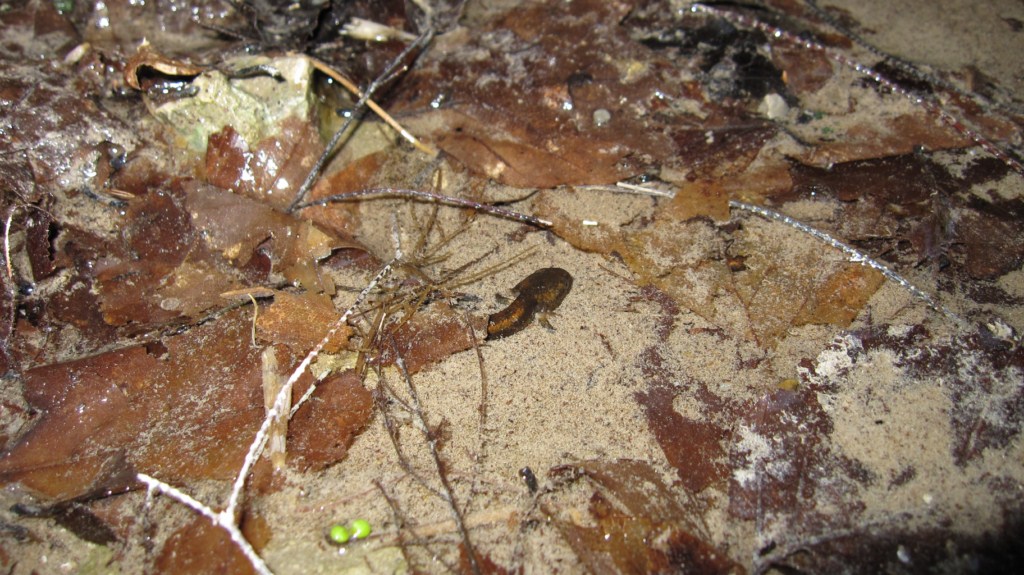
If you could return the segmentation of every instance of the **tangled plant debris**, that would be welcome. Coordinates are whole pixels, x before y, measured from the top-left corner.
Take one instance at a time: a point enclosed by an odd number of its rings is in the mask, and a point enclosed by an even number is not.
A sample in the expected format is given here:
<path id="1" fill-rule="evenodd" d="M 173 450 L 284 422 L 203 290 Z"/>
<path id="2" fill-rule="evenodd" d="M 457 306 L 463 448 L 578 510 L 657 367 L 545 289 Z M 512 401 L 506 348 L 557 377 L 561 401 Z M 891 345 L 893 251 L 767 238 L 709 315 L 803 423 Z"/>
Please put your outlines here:
<path id="1" fill-rule="evenodd" d="M 1024 108 L 1020 61 L 991 55 L 1020 53 L 1022 7 L 1005 0 L 983 14 L 955 1 L 904 3 L 916 16 L 892 13 L 887 3 L 765 1 L 747 5 L 669 0 L 540 2 L 301 0 L 288 9 L 269 1 L 60 2 L 0 2 L 0 181 L 4 263 L 0 271 L 0 567 L 7 571 L 202 572 L 669 572 L 1006 571 L 1020 559 L 1024 468 L 1024 351 L 1021 130 Z"/>

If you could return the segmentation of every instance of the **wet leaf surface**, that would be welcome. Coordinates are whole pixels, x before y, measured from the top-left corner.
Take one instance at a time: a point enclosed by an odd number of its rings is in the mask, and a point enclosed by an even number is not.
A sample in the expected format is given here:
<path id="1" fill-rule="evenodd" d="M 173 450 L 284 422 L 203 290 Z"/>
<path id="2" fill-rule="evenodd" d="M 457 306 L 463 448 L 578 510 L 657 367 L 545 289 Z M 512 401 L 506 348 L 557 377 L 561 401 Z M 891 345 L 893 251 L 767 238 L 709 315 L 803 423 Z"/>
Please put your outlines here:
<path id="1" fill-rule="evenodd" d="M 213 525 L 206 517 L 196 517 L 192 522 L 172 534 L 160 551 L 153 566 L 163 573 L 175 573 L 184 574 L 201 572 L 212 573 L 229 573 L 250 574 L 256 572 L 238 548 L 233 544 L 225 531 Z"/>
<path id="2" fill-rule="evenodd" d="M 622 460 L 609 461 L 586 461 L 554 468 L 548 473 L 563 483 L 582 479 L 594 489 L 587 503 L 587 511 L 596 525 L 592 527 L 552 517 L 560 533 L 591 573 L 644 573 L 693 570 L 704 573 L 744 573 L 742 567 L 730 561 L 718 550 L 706 542 L 692 501 L 687 505 L 679 503 L 678 496 L 663 483 L 659 475 L 645 462 Z"/>
<path id="3" fill-rule="evenodd" d="M 403 80 L 404 92 L 415 98 L 399 101 L 400 109 L 417 114 L 407 120 L 410 127 L 431 134 L 441 148 L 478 173 L 518 187 L 553 187 L 561 184 L 610 183 L 636 173 L 652 160 L 663 159 L 669 150 L 668 139 L 646 121 L 645 114 L 665 105 L 661 101 L 676 96 L 674 86 L 669 87 L 657 73 L 660 62 L 652 63 L 650 52 L 630 39 L 615 23 L 626 15 L 630 6 L 623 2 L 578 2 L 552 10 L 546 3 L 530 3 L 485 27 L 442 39 L 420 70 Z M 618 54 L 620 67 L 598 56 L 606 51 Z M 601 47 L 601 51 L 587 52 L 578 48 L 589 45 Z M 601 121 L 599 109 L 609 114 L 611 120 Z"/>
<path id="4" fill-rule="evenodd" d="M 72 499 L 99 488 L 106 475 L 105 466 L 121 459 L 138 471 L 177 481 L 232 478 L 264 413 L 258 350 L 248 345 L 251 319 L 246 313 L 233 312 L 213 322 L 151 344 L 108 353 L 68 363 L 37 368 L 26 373 L 25 394 L 30 406 L 39 414 L 31 430 L 0 458 L 0 472 L 5 483 L 15 483 L 47 499 Z M 332 396 L 328 401 L 316 400 L 298 414 L 294 455 L 302 468 L 327 465 L 343 457 L 348 444 L 369 418 L 370 394 L 356 381 L 347 380 L 325 383 Z M 318 440 L 305 434 L 320 436 L 320 425 L 330 422 L 332 433 Z M 305 423 L 314 417 L 315 425 Z"/>

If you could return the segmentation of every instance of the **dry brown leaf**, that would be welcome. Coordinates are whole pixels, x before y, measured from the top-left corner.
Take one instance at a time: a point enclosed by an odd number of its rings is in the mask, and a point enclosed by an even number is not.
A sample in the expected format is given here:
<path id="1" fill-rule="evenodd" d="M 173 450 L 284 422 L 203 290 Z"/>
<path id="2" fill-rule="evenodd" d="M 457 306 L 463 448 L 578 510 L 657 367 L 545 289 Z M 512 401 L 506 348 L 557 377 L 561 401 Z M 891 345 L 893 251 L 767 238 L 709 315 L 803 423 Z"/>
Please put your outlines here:
<path id="1" fill-rule="evenodd" d="M 95 490 L 106 475 L 105 466 L 121 458 L 137 470 L 177 484 L 203 479 L 229 479 L 235 474 L 265 413 L 259 352 L 250 345 L 251 316 L 237 310 L 213 321 L 162 341 L 61 364 L 37 368 L 26 373 L 26 400 L 41 414 L 35 425 L 0 458 L 0 482 L 17 485 L 46 499 L 67 500 Z M 296 436 L 288 450 L 323 467 L 343 458 L 350 440 L 363 428 L 370 415 L 368 393 L 357 382 L 345 387 L 328 386 L 352 402 L 351 407 L 332 399 L 310 408 L 315 422 L 293 428 L 292 435 L 308 433 L 318 437 Z M 329 449 L 321 445 L 324 421 L 334 424 Z M 295 394 L 307 386 L 311 376 L 305 374 L 297 386 Z M 302 450 L 307 444 L 313 452 L 307 455 Z"/>
<path id="2" fill-rule="evenodd" d="M 144 90 L 143 82 L 139 80 L 140 73 L 149 68 L 151 75 L 153 70 L 165 76 L 174 77 L 193 77 L 203 72 L 204 68 L 190 63 L 165 56 L 155 51 L 149 43 L 142 43 L 136 52 L 125 64 L 123 74 L 124 81 L 130 87 L 137 90 Z"/>
<path id="3" fill-rule="evenodd" d="M 679 503 L 677 494 L 664 483 L 657 472 L 646 462 L 628 460 L 596 461 L 579 462 L 552 468 L 548 474 L 562 482 L 569 482 L 584 478 L 595 490 L 587 503 L 590 526 L 556 516 L 553 510 L 544 508 L 579 560 L 594 574 L 689 572 L 710 573 L 745 573 L 744 569 L 712 544 L 700 523 L 699 510 Z M 565 515 L 567 507 L 559 505 L 559 515 Z"/>
<path id="4" fill-rule="evenodd" d="M 276 290 L 273 302 L 259 314 L 256 323 L 257 336 L 264 341 L 284 344 L 290 347 L 294 353 L 303 353 L 315 347 L 340 315 L 327 295 L 305 292 L 298 294 Z M 352 334 L 352 329 L 344 324 L 324 348 L 325 353 L 335 353 L 345 346 Z"/>

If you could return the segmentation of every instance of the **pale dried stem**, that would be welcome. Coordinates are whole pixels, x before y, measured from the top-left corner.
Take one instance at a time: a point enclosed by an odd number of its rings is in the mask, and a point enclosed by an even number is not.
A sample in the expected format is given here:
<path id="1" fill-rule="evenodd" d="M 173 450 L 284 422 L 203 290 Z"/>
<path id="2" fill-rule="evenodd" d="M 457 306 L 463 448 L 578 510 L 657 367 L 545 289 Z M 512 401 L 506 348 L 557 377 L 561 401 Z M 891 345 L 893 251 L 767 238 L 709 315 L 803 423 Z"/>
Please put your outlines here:
<path id="1" fill-rule="evenodd" d="M 286 396 L 282 412 L 273 422 L 270 429 L 268 442 L 269 446 L 268 453 L 274 470 L 279 471 L 283 469 L 286 463 L 288 419 L 290 418 L 290 396 Z M 261 354 L 262 376 L 265 406 L 268 411 L 273 408 L 274 403 L 281 387 L 282 379 L 278 372 L 278 365 L 275 348 L 271 345 L 266 347 Z"/>
<path id="2" fill-rule="evenodd" d="M 407 130 L 372 99 L 367 99 L 365 103 L 368 107 L 407 141 L 419 150 L 432 156 L 437 154 L 438 150 L 429 144 L 422 142 Z M 307 56 L 315 68 L 339 83 L 358 98 L 362 98 L 364 94 L 358 86 L 341 73 L 322 61 L 311 56 Z"/>
<path id="3" fill-rule="evenodd" d="M 265 446 L 271 424 L 278 415 L 286 412 L 285 404 L 290 398 L 292 387 L 305 372 L 311 363 L 331 340 L 339 329 L 346 324 L 347 320 L 368 295 L 391 270 L 395 261 L 390 261 L 382 268 L 359 294 L 351 306 L 336 320 L 323 338 L 306 356 L 291 374 L 278 393 L 272 408 L 268 412 L 252 443 L 234 483 L 227 508 L 221 513 L 235 518 L 240 499 L 248 476 Z"/>
<path id="4" fill-rule="evenodd" d="M 256 572 L 262 575 L 273 575 L 270 569 L 243 535 L 235 521 L 222 513 L 217 513 L 207 506 L 187 494 L 164 482 L 140 472 L 137 477 L 140 481 L 146 484 L 150 493 L 157 491 L 168 496 L 211 520 L 213 524 L 225 529 L 232 540 L 250 562 Z"/>
<path id="5" fill-rule="evenodd" d="M 13 270 L 10 257 L 10 231 L 14 215 L 17 209 L 16 206 L 9 210 L 7 218 L 5 222 L 3 247 L 4 249 L 4 257 L 7 275 L 12 285 L 14 280 L 13 275 Z"/>

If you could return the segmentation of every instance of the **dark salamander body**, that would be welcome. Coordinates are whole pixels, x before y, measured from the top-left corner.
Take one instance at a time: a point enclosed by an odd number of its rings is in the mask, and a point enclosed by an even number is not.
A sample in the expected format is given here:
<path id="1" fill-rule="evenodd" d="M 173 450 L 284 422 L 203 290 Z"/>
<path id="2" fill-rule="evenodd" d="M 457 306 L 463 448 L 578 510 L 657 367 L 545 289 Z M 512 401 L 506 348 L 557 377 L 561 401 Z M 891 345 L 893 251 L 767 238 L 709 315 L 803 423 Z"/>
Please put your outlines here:
<path id="1" fill-rule="evenodd" d="M 554 311 L 561 303 L 570 291 L 573 283 L 573 278 L 566 270 L 559 268 L 543 268 L 533 273 L 518 283 L 513 289 L 518 295 L 507 308 L 489 316 L 487 330 L 487 339 L 492 340 L 502 338 L 516 333 L 528 326 L 538 314 L 543 314 Z"/>

